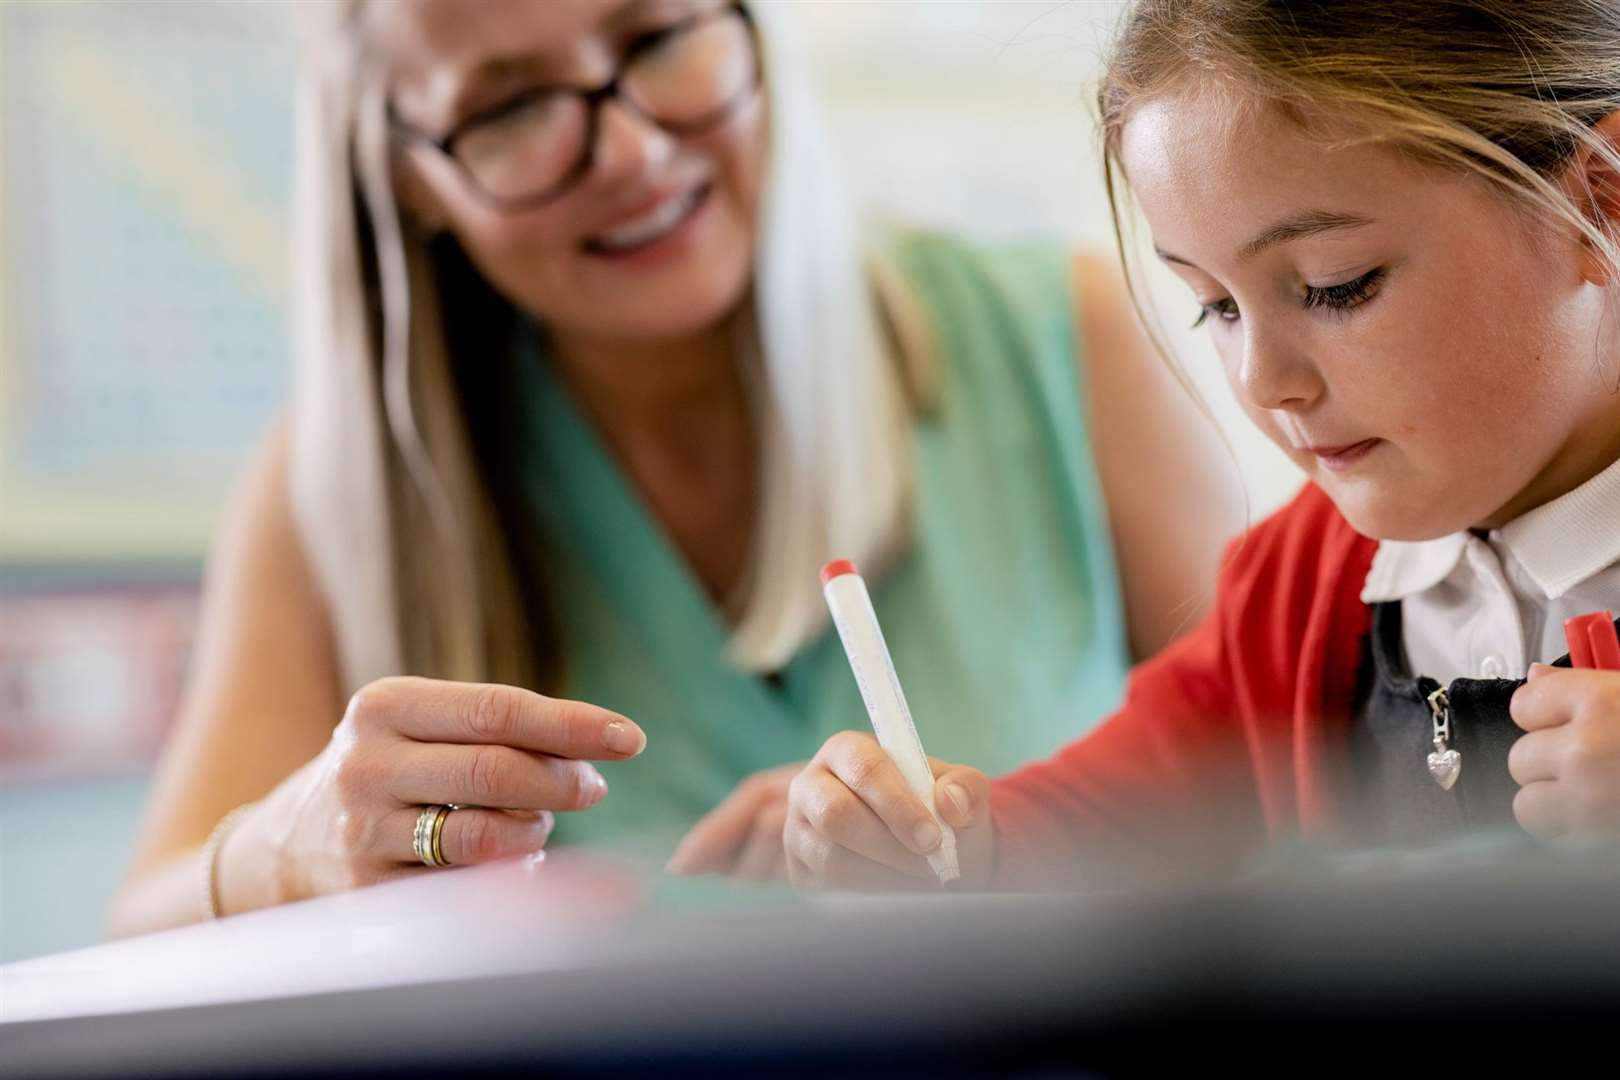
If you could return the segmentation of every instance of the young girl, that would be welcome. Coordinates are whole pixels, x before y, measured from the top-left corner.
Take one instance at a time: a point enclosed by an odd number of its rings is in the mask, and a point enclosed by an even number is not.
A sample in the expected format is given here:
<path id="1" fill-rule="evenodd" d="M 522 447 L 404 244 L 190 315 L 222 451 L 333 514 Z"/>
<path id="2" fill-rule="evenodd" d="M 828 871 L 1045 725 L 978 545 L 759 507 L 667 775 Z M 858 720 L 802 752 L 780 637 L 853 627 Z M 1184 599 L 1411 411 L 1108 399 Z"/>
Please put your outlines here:
<path id="1" fill-rule="evenodd" d="M 992 784 L 975 768 L 937 764 L 936 803 L 956 835 L 968 883 L 1029 884 L 1123 864 L 1133 869 L 1222 869 L 1282 838 L 1337 844 L 1419 845 L 1502 828 L 1544 838 L 1601 836 L 1620 826 L 1620 672 L 1555 670 L 1567 616 L 1620 605 L 1620 411 L 1615 229 L 1620 216 L 1620 6 L 1572 0 L 1384 3 L 1378 6 L 1251 0 L 1143 0 L 1131 12 L 1099 95 L 1110 176 L 1128 181 L 1150 227 L 1156 252 L 1191 288 L 1233 388 L 1253 420 L 1309 474 L 1302 494 L 1229 551 L 1214 611 L 1200 629 L 1133 673 L 1124 707 L 1090 737 Z M 938 830 L 869 737 L 848 732 L 831 740 L 792 785 L 786 843 L 795 882 L 883 887 L 932 877 L 922 855 L 939 843 Z"/>

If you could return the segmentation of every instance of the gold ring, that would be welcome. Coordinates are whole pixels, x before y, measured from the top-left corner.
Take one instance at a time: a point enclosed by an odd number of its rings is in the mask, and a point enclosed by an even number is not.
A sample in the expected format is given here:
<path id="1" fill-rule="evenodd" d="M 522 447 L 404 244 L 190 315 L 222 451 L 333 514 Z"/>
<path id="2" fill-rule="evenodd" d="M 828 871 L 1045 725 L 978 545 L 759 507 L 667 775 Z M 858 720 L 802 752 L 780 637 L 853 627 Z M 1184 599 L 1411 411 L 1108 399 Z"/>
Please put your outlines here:
<path id="1" fill-rule="evenodd" d="M 454 804 L 431 804 L 423 807 L 417 819 L 413 837 L 413 852 L 416 858 L 430 868 L 443 868 L 451 865 L 443 856 L 441 840 L 444 821 L 452 810 L 460 808 Z"/>
<path id="2" fill-rule="evenodd" d="M 436 866 L 445 867 L 451 865 L 444 857 L 441 843 L 444 824 L 452 810 L 456 808 L 453 804 L 446 804 L 434 820 L 432 831 L 430 850 Z"/>

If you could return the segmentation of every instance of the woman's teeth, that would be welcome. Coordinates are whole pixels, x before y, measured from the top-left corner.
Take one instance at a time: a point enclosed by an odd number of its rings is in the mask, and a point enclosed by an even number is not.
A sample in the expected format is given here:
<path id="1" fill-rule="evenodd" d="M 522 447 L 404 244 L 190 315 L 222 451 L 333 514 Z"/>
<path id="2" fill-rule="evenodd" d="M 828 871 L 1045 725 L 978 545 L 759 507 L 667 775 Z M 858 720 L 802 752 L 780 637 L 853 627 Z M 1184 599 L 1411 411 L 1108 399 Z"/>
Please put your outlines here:
<path id="1" fill-rule="evenodd" d="M 591 247 L 610 253 L 618 253 L 644 246 L 661 238 L 678 226 L 695 207 L 704 191 L 700 188 L 669 199 L 642 215 L 595 237 L 589 242 Z"/>

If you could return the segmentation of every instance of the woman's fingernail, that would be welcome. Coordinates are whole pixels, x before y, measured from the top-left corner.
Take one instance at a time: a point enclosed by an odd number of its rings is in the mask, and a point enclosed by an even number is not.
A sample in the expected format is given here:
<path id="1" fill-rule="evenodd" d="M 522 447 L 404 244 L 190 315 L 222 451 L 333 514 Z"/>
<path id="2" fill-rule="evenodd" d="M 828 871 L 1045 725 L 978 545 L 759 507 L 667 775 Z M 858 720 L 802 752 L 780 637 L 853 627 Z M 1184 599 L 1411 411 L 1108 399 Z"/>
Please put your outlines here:
<path id="1" fill-rule="evenodd" d="M 613 721 L 604 730 L 604 742 L 608 749 L 618 754 L 633 755 L 640 752 L 645 746 L 646 740 L 643 732 L 622 721 Z"/>
<path id="2" fill-rule="evenodd" d="M 972 800 L 966 789 L 958 783 L 950 783 L 945 786 L 945 794 L 963 820 L 971 819 L 973 811 Z"/>
<path id="3" fill-rule="evenodd" d="M 585 809 L 593 806 L 600 802 L 607 794 L 607 785 L 605 780 L 599 772 L 592 768 L 585 766 L 589 770 L 586 780 L 585 789 L 582 793 L 582 799 Z"/>
<path id="4" fill-rule="evenodd" d="M 941 833 L 937 825 L 931 821 L 922 821 L 913 829 L 913 838 L 918 851 L 927 852 L 934 850 L 939 844 L 942 838 Z"/>

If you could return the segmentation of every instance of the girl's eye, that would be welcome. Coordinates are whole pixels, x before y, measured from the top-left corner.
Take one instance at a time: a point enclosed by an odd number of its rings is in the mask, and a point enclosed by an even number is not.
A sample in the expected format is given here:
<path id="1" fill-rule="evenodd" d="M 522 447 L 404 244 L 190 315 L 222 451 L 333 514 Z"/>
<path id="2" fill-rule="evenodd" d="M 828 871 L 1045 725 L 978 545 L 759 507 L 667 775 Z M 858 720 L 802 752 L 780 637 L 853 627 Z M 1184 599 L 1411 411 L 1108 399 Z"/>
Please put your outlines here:
<path id="1" fill-rule="evenodd" d="M 1234 321 L 1239 314 L 1235 301 L 1229 297 L 1201 305 L 1200 312 L 1191 329 L 1197 329 L 1205 325 L 1210 316 L 1225 321 Z"/>
<path id="2" fill-rule="evenodd" d="M 1304 304 L 1307 309 L 1325 309 L 1337 312 L 1349 311 L 1370 300 L 1378 291 L 1386 275 L 1385 268 L 1376 268 L 1350 281 L 1330 286 L 1306 286 Z M 1202 305 L 1198 317 L 1192 325 L 1193 330 L 1202 327 L 1211 317 L 1224 321 L 1234 321 L 1240 314 L 1234 301 L 1228 297 Z"/>
<path id="3" fill-rule="evenodd" d="M 1355 279 L 1336 285 L 1320 287 L 1306 286 L 1304 306 L 1308 309 L 1323 308 L 1335 311 L 1346 311 L 1363 304 L 1375 294 L 1385 275 L 1384 268 L 1376 268 Z"/>

